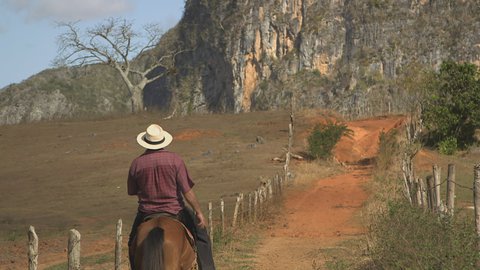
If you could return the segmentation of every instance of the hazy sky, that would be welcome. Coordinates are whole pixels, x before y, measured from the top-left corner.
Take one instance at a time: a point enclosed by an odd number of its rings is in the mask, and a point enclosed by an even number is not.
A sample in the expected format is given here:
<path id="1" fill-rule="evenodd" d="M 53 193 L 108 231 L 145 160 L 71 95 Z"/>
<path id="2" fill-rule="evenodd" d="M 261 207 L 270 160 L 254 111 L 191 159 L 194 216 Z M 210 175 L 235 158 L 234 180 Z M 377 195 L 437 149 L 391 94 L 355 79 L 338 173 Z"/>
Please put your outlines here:
<path id="1" fill-rule="evenodd" d="M 133 21 L 134 25 L 140 27 L 148 23 L 158 23 L 164 30 L 168 30 L 178 22 L 183 14 L 184 0 L 0 0 L 0 89 L 12 83 L 18 83 L 43 70 L 52 67 L 51 63 L 57 54 L 57 46 L 56 39 L 63 30 L 56 26 L 55 22 L 71 22 L 80 20 L 82 30 L 87 26 L 92 26 L 111 17 L 121 17 Z"/>

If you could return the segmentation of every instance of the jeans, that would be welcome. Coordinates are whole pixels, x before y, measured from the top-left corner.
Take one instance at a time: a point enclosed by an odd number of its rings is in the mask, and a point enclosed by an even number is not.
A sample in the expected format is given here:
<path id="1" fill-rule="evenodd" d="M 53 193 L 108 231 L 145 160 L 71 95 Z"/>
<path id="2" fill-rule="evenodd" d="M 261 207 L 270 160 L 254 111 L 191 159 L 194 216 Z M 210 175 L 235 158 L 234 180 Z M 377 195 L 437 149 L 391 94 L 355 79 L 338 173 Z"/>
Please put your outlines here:
<path id="1" fill-rule="evenodd" d="M 183 223 L 192 234 L 194 238 L 197 251 L 197 261 L 199 266 L 199 270 L 215 270 L 215 268 L 212 251 L 210 240 L 207 230 L 198 226 L 197 227 L 198 221 L 194 213 L 191 209 L 186 207 L 177 214 L 176 218 Z M 147 215 L 139 211 L 136 216 L 130 234 L 128 243 L 129 249 L 137 233 L 137 228 L 144 220 Z M 133 260 L 134 258 L 131 256 L 129 257 L 131 269 L 134 269 Z"/>

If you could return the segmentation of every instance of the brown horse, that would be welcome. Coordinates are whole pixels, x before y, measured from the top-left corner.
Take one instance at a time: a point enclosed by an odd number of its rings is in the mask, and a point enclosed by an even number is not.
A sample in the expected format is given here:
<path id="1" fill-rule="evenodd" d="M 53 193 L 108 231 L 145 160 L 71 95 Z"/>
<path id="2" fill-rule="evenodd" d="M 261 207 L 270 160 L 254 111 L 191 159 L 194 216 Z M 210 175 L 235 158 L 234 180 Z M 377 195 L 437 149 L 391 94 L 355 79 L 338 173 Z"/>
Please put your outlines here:
<path id="1" fill-rule="evenodd" d="M 149 220 L 141 224 L 138 228 L 138 232 L 134 243 L 132 246 L 131 254 L 135 254 L 134 258 L 135 270 L 187 270 L 194 269 L 196 265 L 196 253 L 191 243 L 189 234 L 181 222 L 173 218 L 161 216 Z"/>

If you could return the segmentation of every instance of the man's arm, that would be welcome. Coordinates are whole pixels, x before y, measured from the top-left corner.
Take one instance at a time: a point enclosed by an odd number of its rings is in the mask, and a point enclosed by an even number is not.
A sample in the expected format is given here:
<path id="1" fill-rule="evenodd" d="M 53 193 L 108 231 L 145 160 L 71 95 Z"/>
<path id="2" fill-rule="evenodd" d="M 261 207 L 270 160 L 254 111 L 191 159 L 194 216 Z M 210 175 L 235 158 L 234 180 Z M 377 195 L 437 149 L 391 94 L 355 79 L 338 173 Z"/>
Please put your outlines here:
<path id="1" fill-rule="evenodd" d="M 194 192 L 193 193 L 193 189 L 190 189 L 188 192 L 184 193 L 184 196 L 186 200 L 194 210 L 199 221 L 198 225 L 203 228 L 207 226 L 208 225 L 206 220 L 201 210 L 200 204 L 199 203 Z"/>
<path id="2" fill-rule="evenodd" d="M 137 195 L 138 191 L 138 189 L 136 181 L 133 175 L 133 170 L 134 169 L 130 168 L 127 181 L 127 191 L 128 195 Z"/>

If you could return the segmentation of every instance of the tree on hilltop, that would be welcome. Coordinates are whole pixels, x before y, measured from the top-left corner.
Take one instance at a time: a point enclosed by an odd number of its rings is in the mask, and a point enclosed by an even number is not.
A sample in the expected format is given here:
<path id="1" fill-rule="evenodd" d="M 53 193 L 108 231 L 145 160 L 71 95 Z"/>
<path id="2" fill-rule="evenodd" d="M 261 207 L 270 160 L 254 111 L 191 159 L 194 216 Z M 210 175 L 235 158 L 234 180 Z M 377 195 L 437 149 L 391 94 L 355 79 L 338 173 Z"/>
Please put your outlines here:
<path id="1" fill-rule="evenodd" d="M 143 27 L 143 31 L 134 31 L 132 23 L 124 19 L 114 18 L 110 18 L 92 28 L 89 28 L 82 32 L 77 25 L 77 22 L 59 23 L 59 27 L 66 28 L 65 32 L 59 35 L 58 40 L 59 52 L 54 62 L 57 66 L 81 66 L 93 64 L 103 64 L 108 65 L 116 70 L 120 74 L 123 81 L 128 88 L 132 113 L 144 110 L 144 89 L 146 85 L 174 71 L 175 58 L 181 51 L 179 50 L 170 52 L 160 57 L 149 55 L 151 60 L 147 61 L 143 68 L 132 65 L 132 59 L 155 47 L 158 43 L 162 34 L 160 27 L 156 24 L 150 24 Z M 156 75 L 151 75 L 154 70 Z"/>

